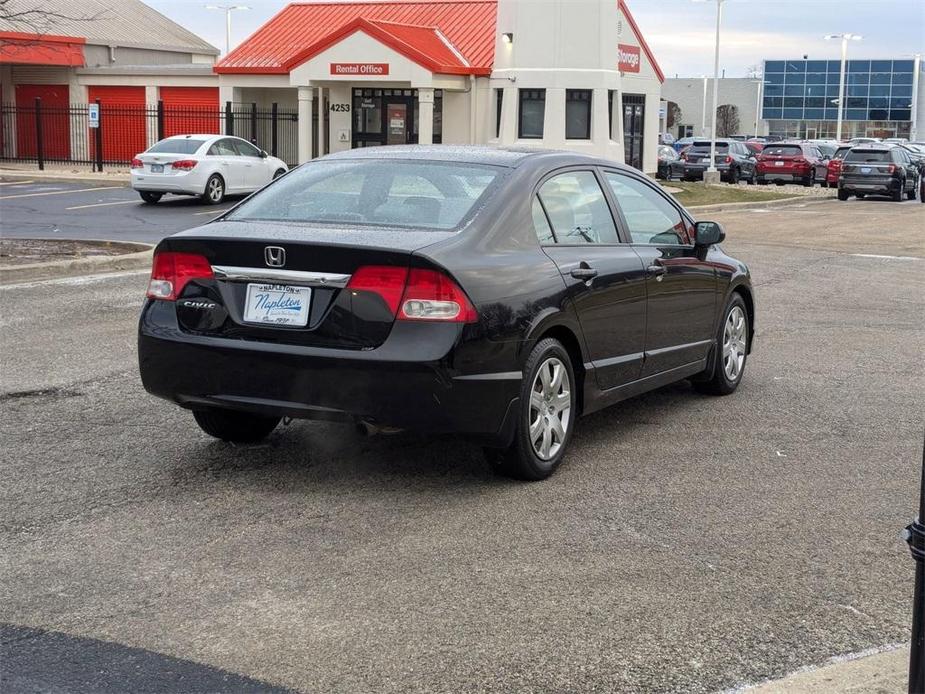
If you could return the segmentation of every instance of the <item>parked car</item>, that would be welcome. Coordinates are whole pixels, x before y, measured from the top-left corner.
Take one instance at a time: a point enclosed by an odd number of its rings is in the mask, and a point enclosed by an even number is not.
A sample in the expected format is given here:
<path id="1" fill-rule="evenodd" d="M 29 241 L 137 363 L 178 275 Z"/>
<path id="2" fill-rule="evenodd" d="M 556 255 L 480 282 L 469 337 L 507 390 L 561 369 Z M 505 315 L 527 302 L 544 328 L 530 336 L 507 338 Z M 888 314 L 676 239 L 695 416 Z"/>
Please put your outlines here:
<path id="1" fill-rule="evenodd" d="M 670 145 L 659 145 L 657 154 L 658 160 L 656 177 L 663 180 L 670 180 L 671 176 L 671 163 L 678 160 L 678 153 Z"/>
<path id="2" fill-rule="evenodd" d="M 881 141 L 877 138 L 857 137 L 849 140 L 849 144 L 857 145 L 864 144 L 878 143 Z"/>
<path id="3" fill-rule="evenodd" d="M 826 181 L 828 161 L 815 144 L 798 142 L 784 142 L 766 146 L 757 159 L 757 183 L 762 184 L 773 182 L 780 184 L 787 182 L 799 182 L 808 187 L 814 186 L 817 181 Z"/>
<path id="4" fill-rule="evenodd" d="M 895 144 L 904 144 L 908 143 L 908 138 L 887 138 L 883 140 L 884 143 Z"/>
<path id="5" fill-rule="evenodd" d="M 690 146 L 698 138 L 690 137 L 691 136 L 678 139 L 672 144 L 676 151 L 680 153 L 683 149 Z"/>
<path id="6" fill-rule="evenodd" d="M 744 179 L 750 184 L 755 183 L 755 157 L 744 143 L 728 139 L 716 140 L 715 166 L 724 181 L 735 184 Z M 672 173 L 683 180 L 689 181 L 702 179 L 704 173 L 709 166 L 711 144 L 709 140 L 697 139 L 680 155 L 678 160 L 670 165 Z"/>
<path id="7" fill-rule="evenodd" d="M 765 143 L 755 140 L 749 140 L 744 143 L 751 153 L 757 157 L 765 147 Z"/>
<path id="8" fill-rule="evenodd" d="M 675 136 L 668 132 L 664 132 L 659 134 L 659 145 L 672 145 L 676 140 Z"/>
<path id="9" fill-rule="evenodd" d="M 834 188 L 838 187 L 838 180 L 844 158 L 848 152 L 852 149 L 852 145 L 840 145 L 829 160 L 825 179 L 827 187 Z"/>
<path id="10" fill-rule="evenodd" d="M 229 194 L 252 193 L 289 170 L 282 160 L 272 156 L 243 139 L 229 136 L 209 134 L 176 136 L 161 140 L 131 161 L 131 187 L 138 192 L 146 204 L 156 204 L 166 193 L 199 196 L 207 203 L 218 204 Z"/>
<path id="11" fill-rule="evenodd" d="M 705 393 L 730 394 L 739 386 L 753 342 L 755 312 L 749 269 L 720 248 L 725 235 L 720 224 L 695 219 L 656 184 L 631 167 L 574 153 L 469 147 L 398 146 L 344 151 L 305 164 L 208 224 L 167 237 L 158 244 L 139 327 L 138 353 L 142 382 L 148 391 L 188 409 L 205 433 L 226 441 L 251 442 L 266 438 L 284 417 L 334 419 L 365 423 L 369 427 L 472 434 L 488 446 L 490 457 L 508 474 L 531 481 L 549 476 L 565 456 L 578 416 L 686 377 Z M 691 402 L 691 414 L 704 406 Z"/>
<path id="12" fill-rule="evenodd" d="M 902 147 L 881 143 L 853 147 L 844 158 L 839 179 L 838 199 L 844 201 L 851 195 L 861 198 L 869 194 L 890 195 L 894 201 L 900 202 L 905 197 L 914 200 L 919 190 L 921 176 L 919 167 Z"/>

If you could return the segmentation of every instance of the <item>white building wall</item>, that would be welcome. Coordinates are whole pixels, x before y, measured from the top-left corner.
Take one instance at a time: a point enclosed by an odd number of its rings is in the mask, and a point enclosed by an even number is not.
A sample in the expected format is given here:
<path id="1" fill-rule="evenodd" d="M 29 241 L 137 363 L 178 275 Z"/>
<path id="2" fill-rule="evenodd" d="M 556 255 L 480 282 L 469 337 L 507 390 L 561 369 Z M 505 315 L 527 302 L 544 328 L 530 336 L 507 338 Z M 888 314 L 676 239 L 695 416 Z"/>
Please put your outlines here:
<path id="1" fill-rule="evenodd" d="M 666 80 L 662 87 L 662 100 L 676 102 L 682 110 L 681 120 L 672 126 L 671 133 L 677 137 L 678 125 L 692 125 L 694 137 L 709 136 L 712 125 L 711 109 L 712 105 L 713 79 L 707 78 L 706 128 L 704 131 L 703 114 L 704 79 L 700 78 L 675 78 Z M 755 119 L 757 114 L 759 85 L 758 81 L 748 78 L 720 78 L 717 105 L 733 104 L 738 107 L 740 126 L 738 134 L 764 135 L 768 133 L 767 121 L 759 122 L 759 132 L 755 133 Z"/>

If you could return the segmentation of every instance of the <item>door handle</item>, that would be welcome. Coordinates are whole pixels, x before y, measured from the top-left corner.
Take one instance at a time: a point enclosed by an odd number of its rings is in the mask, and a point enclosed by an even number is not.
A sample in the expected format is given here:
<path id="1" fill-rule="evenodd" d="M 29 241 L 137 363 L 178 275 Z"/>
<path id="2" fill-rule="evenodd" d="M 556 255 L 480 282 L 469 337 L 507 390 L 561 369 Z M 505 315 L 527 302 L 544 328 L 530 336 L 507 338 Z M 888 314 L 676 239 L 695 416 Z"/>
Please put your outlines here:
<path id="1" fill-rule="evenodd" d="M 660 263 L 657 262 L 652 264 L 647 267 L 647 272 L 651 275 L 655 277 L 656 281 L 661 282 L 664 276 L 667 272 L 667 268 Z"/>
<path id="2" fill-rule="evenodd" d="M 573 278 L 585 281 L 590 281 L 598 275 L 598 271 L 588 266 L 582 262 L 582 266 L 571 270 L 570 274 Z"/>

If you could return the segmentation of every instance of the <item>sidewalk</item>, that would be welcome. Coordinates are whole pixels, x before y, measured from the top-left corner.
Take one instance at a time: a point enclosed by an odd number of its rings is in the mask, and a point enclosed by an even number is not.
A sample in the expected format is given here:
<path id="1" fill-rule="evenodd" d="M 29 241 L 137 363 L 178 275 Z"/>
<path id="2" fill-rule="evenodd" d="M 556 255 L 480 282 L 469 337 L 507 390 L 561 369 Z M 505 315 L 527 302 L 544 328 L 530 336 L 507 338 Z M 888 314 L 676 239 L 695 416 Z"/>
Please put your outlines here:
<path id="1" fill-rule="evenodd" d="M 732 691 L 743 694 L 863 694 L 905 694 L 908 684 L 909 646 L 898 648 L 831 659 L 828 664 L 812 669 L 801 670 L 782 679 L 763 683 L 752 687 L 744 687 Z"/>
<path id="2" fill-rule="evenodd" d="M 46 165 L 43 171 L 39 171 L 36 164 L 20 164 L 12 162 L 6 162 L 0 165 L 0 177 L 27 178 L 31 180 L 90 181 L 97 182 L 101 181 L 121 183 L 130 181 L 130 171 L 123 167 L 104 167 L 103 172 L 94 172 L 90 166 L 80 166 L 57 164 Z"/>

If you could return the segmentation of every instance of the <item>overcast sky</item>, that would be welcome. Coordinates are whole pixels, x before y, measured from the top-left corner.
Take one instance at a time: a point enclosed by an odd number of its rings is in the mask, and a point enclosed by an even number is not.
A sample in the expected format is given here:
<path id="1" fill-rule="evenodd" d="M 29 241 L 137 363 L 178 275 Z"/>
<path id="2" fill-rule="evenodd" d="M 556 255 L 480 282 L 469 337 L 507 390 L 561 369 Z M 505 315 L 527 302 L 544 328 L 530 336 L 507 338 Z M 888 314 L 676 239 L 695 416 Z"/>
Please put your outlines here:
<path id="1" fill-rule="evenodd" d="M 725 0 L 721 50 L 721 66 L 728 76 L 746 76 L 749 67 L 764 59 L 800 57 L 805 54 L 812 58 L 839 58 L 840 43 L 823 41 L 824 34 L 849 32 L 862 34 L 865 40 L 851 43 L 850 56 L 860 58 L 894 58 L 925 50 L 925 0 Z M 716 2 L 689 0 L 626 0 L 666 76 L 696 76 L 712 73 Z M 224 12 L 204 9 L 211 0 L 145 0 L 152 6 L 224 51 Z M 287 4 L 286 0 L 234 0 L 251 8 L 233 13 L 232 46 L 236 45 Z"/>

